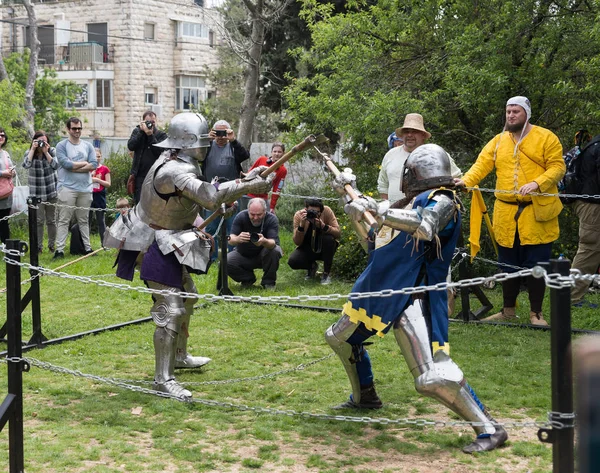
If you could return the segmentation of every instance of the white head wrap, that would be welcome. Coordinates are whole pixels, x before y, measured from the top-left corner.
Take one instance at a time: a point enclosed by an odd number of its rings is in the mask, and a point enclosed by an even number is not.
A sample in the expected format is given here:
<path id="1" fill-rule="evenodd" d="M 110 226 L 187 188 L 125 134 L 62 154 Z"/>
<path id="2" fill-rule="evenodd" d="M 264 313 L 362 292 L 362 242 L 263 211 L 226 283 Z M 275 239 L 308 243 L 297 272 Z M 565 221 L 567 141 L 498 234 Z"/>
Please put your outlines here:
<path id="1" fill-rule="evenodd" d="M 516 105 L 521 106 L 525 110 L 528 123 L 531 118 L 531 106 L 530 102 L 528 98 L 524 96 L 516 96 L 511 98 L 507 101 L 506 106 L 512 105 Z"/>

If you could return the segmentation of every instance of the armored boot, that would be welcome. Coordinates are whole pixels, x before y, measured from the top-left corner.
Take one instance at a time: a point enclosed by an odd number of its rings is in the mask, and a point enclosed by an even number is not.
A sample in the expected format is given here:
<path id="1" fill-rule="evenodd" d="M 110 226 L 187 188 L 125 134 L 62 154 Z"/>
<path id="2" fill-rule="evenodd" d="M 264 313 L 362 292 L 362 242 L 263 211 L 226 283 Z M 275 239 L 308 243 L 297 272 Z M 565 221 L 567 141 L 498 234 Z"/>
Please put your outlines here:
<path id="1" fill-rule="evenodd" d="M 530 321 L 531 325 L 544 326 L 548 326 L 549 324 L 544 320 L 542 312 L 537 312 L 531 311 L 530 314 Z"/>
<path id="2" fill-rule="evenodd" d="M 157 327 L 154 334 L 155 362 L 155 372 L 153 389 L 183 399 L 191 398 L 192 394 L 175 381 L 174 372 L 176 343 L 177 333 L 165 327 Z"/>
<path id="3" fill-rule="evenodd" d="M 516 315 L 516 307 L 504 307 L 500 312 L 485 318 L 481 320 L 484 321 L 507 322 L 511 322 L 516 323 L 520 321 Z"/>
<path id="4" fill-rule="evenodd" d="M 187 343 L 189 336 L 188 326 L 189 328 L 190 315 L 188 314 L 179 318 L 180 323 L 177 338 L 177 343 L 174 368 L 179 369 L 192 369 L 199 368 L 209 363 L 211 359 L 207 357 L 193 356 L 187 352 Z"/>
<path id="5" fill-rule="evenodd" d="M 501 426 L 495 425 L 495 432 L 492 434 L 480 433 L 472 443 L 463 448 L 463 452 L 470 454 L 479 452 L 490 451 L 503 445 L 508 440 L 508 435 L 505 429 Z M 496 422 L 486 410 L 485 414 L 488 419 L 489 420 L 494 423 Z"/>
<path id="6" fill-rule="evenodd" d="M 360 388 L 360 399 L 358 403 L 354 401 L 353 395 L 351 395 L 348 401 L 333 407 L 333 409 L 380 409 L 383 405 L 383 404 L 376 392 L 373 384 Z"/>

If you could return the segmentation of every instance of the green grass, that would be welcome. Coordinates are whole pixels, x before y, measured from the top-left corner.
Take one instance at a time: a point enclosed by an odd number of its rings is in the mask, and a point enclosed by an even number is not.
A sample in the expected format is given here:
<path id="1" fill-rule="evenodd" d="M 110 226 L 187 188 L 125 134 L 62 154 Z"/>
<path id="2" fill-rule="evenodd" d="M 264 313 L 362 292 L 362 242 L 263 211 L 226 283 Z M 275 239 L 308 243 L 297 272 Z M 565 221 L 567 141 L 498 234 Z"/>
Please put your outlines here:
<path id="1" fill-rule="evenodd" d="M 474 437 L 468 428 L 369 424 L 260 413 L 255 411 L 177 402 L 91 380 L 33 367 L 24 377 L 25 459 L 27 472 L 134 472 L 293 471 L 334 472 L 429 471 L 434 460 L 438 471 L 512 472 L 521 471 L 551 471 L 551 448 L 537 440 L 535 427 L 508 431 L 511 438 L 505 448 L 483 455 L 467 456 L 459 451 Z M 245 303 L 200 303 L 191 322 L 189 351 L 212 358 L 213 362 L 200 372 L 189 371 L 179 374 L 179 381 L 197 383 L 265 375 L 315 360 L 331 353 L 323 338 L 323 331 L 340 316 L 336 313 Z M 549 332 L 472 324 L 450 324 L 452 358 L 461 366 L 469 383 L 498 420 L 505 421 L 544 420 L 551 404 Z M 333 414 L 329 407 L 347 399 L 350 387 L 338 358 L 330 358 L 305 369 L 270 378 L 230 384 L 190 384 L 195 398 L 257 408 L 303 411 L 319 414 Z M 148 316 L 151 303 L 149 295 L 46 276 L 41 279 L 43 332 L 49 339 Z M 151 322 L 27 352 L 26 356 L 105 378 L 152 380 L 154 360 L 152 341 L 154 326 Z M 394 339 L 388 335 L 370 347 L 378 391 L 385 404 L 382 410 L 357 414 L 391 419 L 412 418 L 457 420 L 456 416 L 435 402 L 418 395 Z M 278 277 L 277 292 L 266 292 L 258 288 L 244 289 L 232 281 L 229 286 L 236 295 L 347 294 L 352 284 L 335 274 L 331 287 L 304 281 L 304 272 L 290 270 L 283 259 Z M 107 281 L 123 282 L 112 276 L 113 251 L 107 251 L 63 269 L 71 275 L 101 275 Z M 599 323 L 591 310 L 579 310 L 573 314 L 573 326 L 595 329 Z M 216 266 L 205 276 L 194 276 L 199 292 L 216 294 Z M 0 465 L 8 465 L 8 428 L 0 432 Z M 31 335 L 31 312 L 28 307 L 23 314 L 24 339 Z M 497 308 L 501 300 L 500 288 L 486 292 Z M 51 268 L 59 265 L 43 252 L 39 264 Z M 293 248 L 289 233 L 281 238 L 287 256 Z M 526 294 L 520 294 L 520 313 L 528 315 Z M 344 300 L 314 303 L 340 308 Z M 0 378 L 0 393 L 7 390 L 5 375 Z M 550 320 L 547 300 L 543 312 Z M 130 284 L 144 286 L 137 278 Z"/>

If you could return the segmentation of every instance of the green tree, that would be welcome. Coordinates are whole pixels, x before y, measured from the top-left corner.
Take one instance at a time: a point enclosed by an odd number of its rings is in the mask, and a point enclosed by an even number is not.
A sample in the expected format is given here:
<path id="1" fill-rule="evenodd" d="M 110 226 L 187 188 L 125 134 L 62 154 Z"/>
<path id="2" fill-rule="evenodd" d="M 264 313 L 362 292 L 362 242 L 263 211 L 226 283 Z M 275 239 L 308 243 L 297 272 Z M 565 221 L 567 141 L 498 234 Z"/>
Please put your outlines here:
<path id="1" fill-rule="evenodd" d="M 386 137 L 399 123 L 405 113 L 422 112 L 435 141 L 452 152 L 464 155 L 463 167 L 470 164 L 483 145 L 502 128 L 504 103 L 512 95 L 527 95 L 533 104 L 533 123 L 551 128 L 564 140 L 583 124 L 593 129 L 600 124 L 600 109 L 596 106 L 600 93 L 600 85 L 596 79 L 600 55 L 599 28 L 593 23 L 598 13 L 598 2 L 532 0 L 475 2 L 467 0 L 450 1 L 426 0 L 420 2 L 381 0 L 371 5 L 362 0 L 347 4 L 352 10 L 344 14 L 332 15 L 331 7 L 312 0 L 305 0 L 302 15 L 309 22 L 313 47 L 307 51 L 296 52 L 314 74 L 296 79 L 284 92 L 287 103 L 286 114 L 290 128 L 307 127 L 344 134 L 353 149 L 357 168 L 380 164 Z"/>
<path id="2" fill-rule="evenodd" d="M 68 100 L 73 100 L 80 87 L 73 82 L 56 80 L 56 71 L 50 69 L 44 69 L 35 82 L 33 102 L 35 113 L 33 117 L 33 126 L 35 130 L 43 129 L 52 136 L 58 135 L 68 117 L 72 115 L 71 111 L 65 108 Z M 27 48 L 23 53 L 13 53 L 4 60 L 8 78 L 14 90 L 22 91 L 23 97 L 28 78 L 30 57 L 30 52 Z M 24 111 L 23 101 L 17 106 Z M 30 138 L 26 136 L 25 141 Z"/>

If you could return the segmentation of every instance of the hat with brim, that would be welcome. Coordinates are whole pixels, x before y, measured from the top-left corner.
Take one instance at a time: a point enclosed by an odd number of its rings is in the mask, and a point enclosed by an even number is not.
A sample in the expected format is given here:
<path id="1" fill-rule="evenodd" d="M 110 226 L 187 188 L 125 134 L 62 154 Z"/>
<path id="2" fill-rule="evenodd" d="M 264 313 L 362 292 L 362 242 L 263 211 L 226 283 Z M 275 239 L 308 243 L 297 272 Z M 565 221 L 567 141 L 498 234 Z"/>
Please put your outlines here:
<path id="1" fill-rule="evenodd" d="M 430 139 L 431 135 L 425 128 L 422 115 L 415 113 L 411 113 L 406 115 L 403 126 L 399 128 L 397 128 L 395 132 L 397 136 L 401 137 L 407 129 L 411 129 L 423 132 L 426 134 L 426 139 Z"/>

